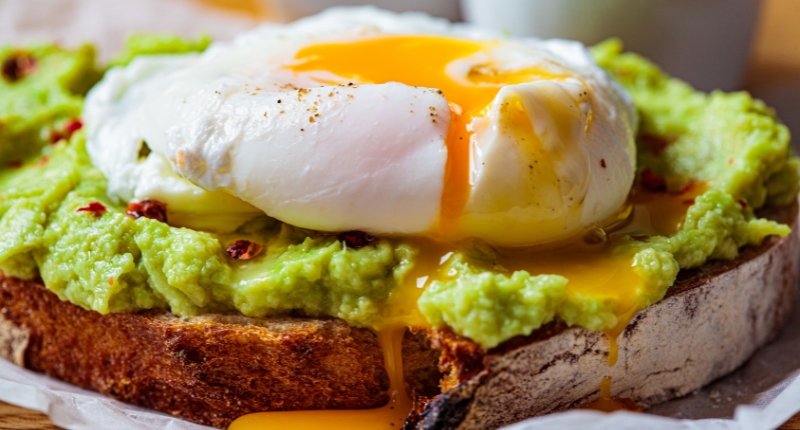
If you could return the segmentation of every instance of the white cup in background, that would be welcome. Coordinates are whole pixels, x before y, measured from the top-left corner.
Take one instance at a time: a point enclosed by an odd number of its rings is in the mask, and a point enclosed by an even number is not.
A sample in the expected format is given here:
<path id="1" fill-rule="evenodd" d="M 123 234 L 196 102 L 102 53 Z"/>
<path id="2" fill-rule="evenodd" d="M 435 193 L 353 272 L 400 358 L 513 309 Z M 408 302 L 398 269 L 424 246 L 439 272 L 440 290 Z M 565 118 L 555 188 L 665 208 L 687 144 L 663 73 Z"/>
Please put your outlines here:
<path id="1" fill-rule="evenodd" d="M 627 49 L 647 56 L 669 73 L 687 81 L 697 88 L 706 91 L 719 88 L 728 91 L 741 88 L 759 8 L 760 0 L 461 0 L 462 13 L 467 21 L 485 28 L 510 31 L 512 35 L 573 39 L 591 45 L 610 37 L 620 37 Z"/>
<path id="2" fill-rule="evenodd" d="M 458 0 L 340 0 L 261 0 L 270 15 L 279 21 L 287 22 L 318 13 L 330 7 L 337 6 L 349 6 L 374 5 L 380 8 L 397 12 L 412 11 L 421 11 L 434 16 L 446 18 L 452 21 L 460 21 L 459 5 Z"/>

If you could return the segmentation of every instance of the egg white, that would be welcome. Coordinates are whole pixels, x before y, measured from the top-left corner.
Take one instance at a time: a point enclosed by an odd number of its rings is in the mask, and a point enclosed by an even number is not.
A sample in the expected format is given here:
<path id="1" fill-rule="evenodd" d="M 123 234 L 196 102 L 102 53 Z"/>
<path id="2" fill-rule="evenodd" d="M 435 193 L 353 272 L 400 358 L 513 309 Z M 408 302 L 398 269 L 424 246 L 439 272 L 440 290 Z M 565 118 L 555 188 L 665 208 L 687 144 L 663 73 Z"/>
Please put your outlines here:
<path id="1" fill-rule="evenodd" d="M 87 96 L 84 118 L 88 132 L 87 148 L 93 162 L 109 178 L 109 195 L 122 201 L 156 198 L 167 203 L 170 213 L 188 214 L 180 222 L 191 227 L 228 231 L 262 212 L 296 226 L 326 231 L 361 230 L 373 233 L 443 237 L 440 229 L 450 113 L 446 96 L 435 90 L 392 82 L 384 84 L 324 85 L 309 75 L 296 74 L 285 68 L 300 48 L 316 43 L 346 41 L 393 34 L 445 35 L 480 40 L 498 38 L 467 26 L 452 24 L 420 14 L 396 14 L 371 8 L 337 9 L 284 26 L 267 25 L 227 43 L 217 42 L 201 55 L 139 57 L 126 67 L 113 69 Z M 476 237 L 502 245 L 526 245 L 561 239 L 613 217 L 625 203 L 635 171 L 635 110 L 629 96 L 594 63 L 585 48 L 574 41 L 504 40 L 497 48 L 453 63 L 452 74 L 487 61 L 510 70 L 524 66 L 548 67 L 567 72 L 575 78 L 508 85 L 499 91 L 484 117 L 475 119 L 470 171 L 470 195 L 462 215 L 444 239 Z M 523 142 L 524 133 L 507 124 L 504 112 L 510 102 L 523 106 L 540 147 L 533 152 Z M 548 162 L 555 174 L 546 175 L 530 166 Z M 145 159 L 139 156 L 144 141 L 152 152 Z M 431 121 L 430 111 L 436 112 L 437 121 Z"/>

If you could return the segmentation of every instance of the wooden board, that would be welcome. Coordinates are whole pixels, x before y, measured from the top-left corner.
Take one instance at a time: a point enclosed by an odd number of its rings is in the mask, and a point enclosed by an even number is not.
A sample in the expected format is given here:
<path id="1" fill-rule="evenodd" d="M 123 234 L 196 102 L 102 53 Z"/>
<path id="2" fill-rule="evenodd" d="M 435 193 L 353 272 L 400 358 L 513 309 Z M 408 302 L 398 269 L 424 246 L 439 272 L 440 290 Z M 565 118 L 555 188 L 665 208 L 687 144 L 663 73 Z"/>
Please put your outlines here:
<path id="1" fill-rule="evenodd" d="M 54 430 L 59 428 L 52 424 L 45 414 L 38 412 L 28 410 L 2 402 L 0 402 L 0 429 L 15 429 L 38 430 Z"/>

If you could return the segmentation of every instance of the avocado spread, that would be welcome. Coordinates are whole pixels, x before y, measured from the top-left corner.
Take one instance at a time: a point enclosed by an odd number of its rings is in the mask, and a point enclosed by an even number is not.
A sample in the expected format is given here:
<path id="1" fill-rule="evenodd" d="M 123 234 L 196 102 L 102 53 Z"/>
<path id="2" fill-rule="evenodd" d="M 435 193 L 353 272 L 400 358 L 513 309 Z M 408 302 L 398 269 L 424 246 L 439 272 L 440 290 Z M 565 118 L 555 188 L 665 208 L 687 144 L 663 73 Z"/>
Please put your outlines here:
<path id="1" fill-rule="evenodd" d="M 170 226 L 161 219 L 126 215 L 126 202 L 111 201 L 106 194 L 106 181 L 87 156 L 79 121 L 84 93 L 102 76 L 90 46 L 67 50 L 53 46 L 34 46 L 26 49 L 0 49 L 3 73 L 0 83 L 0 269 L 7 276 L 43 280 L 45 286 L 64 300 L 101 313 L 163 308 L 183 317 L 211 312 L 239 312 L 247 316 L 298 315 L 339 317 L 356 326 L 379 327 L 381 313 L 401 285 L 412 277 L 424 250 L 419 242 L 393 236 L 355 245 L 341 236 L 300 229 L 265 216 L 256 217 L 229 235 Z M 754 210 L 766 205 L 789 205 L 798 194 L 798 160 L 791 155 L 789 133 L 766 105 L 744 93 L 701 93 L 666 75 L 646 59 L 623 51 L 618 41 L 608 41 L 594 48 L 595 59 L 630 92 L 639 110 L 638 170 L 658 179 L 663 192 L 676 192 L 697 181 L 707 185 L 692 201 L 678 230 L 672 234 L 621 238 L 613 253 L 630 257 L 643 283 L 633 298 L 633 310 L 643 309 L 662 298 L 681 268 L 697 267 L 710 259 L 734 259 L 741 246 L 760 243 L 767 235 L 788 235 L 789 227 L 755 217 Z M 569 277 L 501 268 L 497 251 L 482 243 L 463 243 L 452 252 L 418 299 L 419 310 L 431 326 L 446 326 L 488 348 L 514 336 L 523 335 L 556 318 L 592 330 L 611 329 L 619 324 L 618 304 L 601 295 L 569 293 Z M 143 35 L 131 38 L 126 49 L 111 64 L 123 65 L 138 55 L 169 54 L 204 50 L 210 40 L 187 41 L 173 36 Z M 237 243 L 254 243 L 264 248 L 248 259 L 233 259 L 228 247 Z"/>

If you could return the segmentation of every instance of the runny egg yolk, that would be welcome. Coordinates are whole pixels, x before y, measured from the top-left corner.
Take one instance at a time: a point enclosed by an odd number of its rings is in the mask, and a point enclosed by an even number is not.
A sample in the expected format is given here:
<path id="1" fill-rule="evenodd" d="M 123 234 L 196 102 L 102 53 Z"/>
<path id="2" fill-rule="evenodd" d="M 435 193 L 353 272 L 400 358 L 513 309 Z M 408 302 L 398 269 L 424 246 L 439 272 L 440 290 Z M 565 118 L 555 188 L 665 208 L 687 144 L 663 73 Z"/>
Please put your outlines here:
<path id="1" fill-rule="evenodd" d="M 496 42 L 480 42 L 435 36 L 390 36 L 338 43 L 310 45 L 298 51 L 291 69 L 296 73 L 325 71 L 343 80 L 339 82 L 376 83 L 399 82 L 410 85 L 441 89 L 450 104 L 451 118 L 446 144 L 448 150 L 441 216 L 443 229 L 459 217 L 470 196 L 470 148 L 474 135 L 471 125 L 473 120 L 486 114 L 487 108 L 503 86 L 543 79 L 558 80 L 568 78 L 545 70 L 533 69 L 503 73 L 488 65 L 472 68 L 463 80 L 448 73 L 448 66 L 457 60 L 475 54 Z M 540 249 L 502 249 L 495 269 L 510 272 L 524 270 L 533 275 L 556 274 L 568 278 L 567 296 L 592 296 L 614 302 L 619 324 L 605 331 L 609 341 L 609 365 L 616 363 L 616 338 L 640 308 L 639 297 L 646 284 L 634 267 L 633 256 L 612 252 L 623 235 L 666 235 L 678 232 L 690 203 L 707 188 L 699 184 L 680 195 L 637 190 L 620 217 L 621 227 L 615 232 L 602 232 L 607 241 L 605 246 L 592 247 L 582 243 L 544 252 Z M 409 281 L 396 287 L 386 307 L 377 331 L 391 383 L 391 401 L 382 408 L 357 411 L 332 410 L 259 413 L 243 417 L 232 424 L 231 429 L 282 428 L 312 429 L 320 427 L 350 429 L 400 428 L 413 403 L 404 390 L 401 352 L 403 334 L 407 326 L 428 327 L 416 304 L 425 286 L 432 281 L 446 278 L 440 267 L 462 244 L 437 242 L 426 239 L 414 239 L 421 250 Z M 511 103 L 506 120 L 524 136 L 536 136 L 520 103 Z M 610 378 L 605 378 L 602 385 L 605 403 L 622 404 L 610 399 Z M 436 111 L 430 113 L 431 122 L 437 120 Z"/>
<path id="2" fill-rule="evenodd" d="M 509 71 L 500 70 L 489 64 L 472 67 L 464 76 L 458 77 L 447 68 L 456 61 L 489 49 L 501 42 L 477 41 L 438 36 L 414 36 L 378 37 L 352 41 L 311 45 L 300 49 L 295 56 L 296 63 L 290 66 L 295 73 L 326 71 L 346 81 L 377 84 L 392 82 L 441 90 L 449 103 L 451 118 L 446 144 L 448 150 L 441 213 L 441 229 L 447 229 L 460 215 L 470 196 L 470 148 L 474 133 L 471 127 L 473 119 L 483 116 L 487 109 L 503 86 L 545 79 L 558 80 L 566 77 L 540 68 Z M 428 113 L 431 121 L 437 121 L 437 112 L 432 110 Z M 527 128 L 532 128 L 528 119 Z"/>

